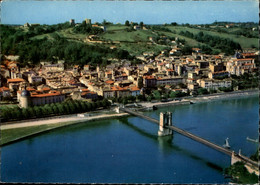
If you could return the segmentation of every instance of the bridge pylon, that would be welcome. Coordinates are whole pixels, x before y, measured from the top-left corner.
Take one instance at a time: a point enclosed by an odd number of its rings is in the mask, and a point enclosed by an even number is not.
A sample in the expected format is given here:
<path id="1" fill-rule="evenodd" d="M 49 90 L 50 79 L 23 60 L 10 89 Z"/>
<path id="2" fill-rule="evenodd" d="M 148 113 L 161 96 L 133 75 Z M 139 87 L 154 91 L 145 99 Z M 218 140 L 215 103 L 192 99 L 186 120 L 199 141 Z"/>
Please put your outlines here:
<path id="1" fill-rule="evenodd" d="M 160 115 L 159 128 L 158 132 L 158 136 L 166 136 L 174 134 L 172 133 L 174 132 L 170 129 L 166 128 L 166 126 L 172 126 L 172 113 L 170 112 L 165 112 L 167 113 L 161 112 Z"/>

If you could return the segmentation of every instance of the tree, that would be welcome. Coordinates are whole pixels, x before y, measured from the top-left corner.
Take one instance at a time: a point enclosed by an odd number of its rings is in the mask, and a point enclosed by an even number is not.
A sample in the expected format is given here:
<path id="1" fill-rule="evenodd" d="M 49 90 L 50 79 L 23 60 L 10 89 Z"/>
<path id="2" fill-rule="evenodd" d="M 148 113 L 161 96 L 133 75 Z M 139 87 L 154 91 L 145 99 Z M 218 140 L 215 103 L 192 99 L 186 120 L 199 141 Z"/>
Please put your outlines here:
<path id="1" fill-rule="evenodd" d="M 35 116 L 38 118 L 42 116 L 42 112 L 40 108 L 38 106 L 34 106 L 33 108 L 35 113 Z"/>
<path id="2" fill-rule="evenodd" d="M 22 115 L 24 119 L 28 119 L 30 117 L 29 112 L 27 108 L 22 108 Z"/>
<path id="3" fill-rule="evenodd" d="M 173 26 L 177 26 L 177 23 L 176 22 L 172 22 L 171 25 Z"/>
<path id="4" fill-rule="evenodd" d="M 176 92 L 172 91 L 171 90 L 170 97 L 171 98 L 176 98 L 177 97 Z"/>
<path id="5" fill-rule="evenodd" d="M 139 24 L 141 28 L 143 28 L 144 24 L 141 20 L 140 24 Z"/>
<path id="6" fill-rule="evenodd" d="M 138 88 L 141 88 L 139 89 L 143 88 L 143 79 L 144 78 L 140 77 L 138 79 Z"/>
<path id="7" fill-rule="evenodd" d="M 207 94 L 209 93 L 207 89 L 205 88 L 199 88 L 198 91 L 199 96 L 200 95 Z"/>
<path id="8" fill-rule="evenodd" d="M 150 94 L 147 98 L 147 99 L 150 103 L 152 99 L 152 96 Z"/>
<path id="9" fill-rule="evenodd" d="M 125 21 L 125 26 L 130 26 L 130 24 L 128 20 Z"/>
<path id="10" fill-rule="evenodd" d="M 159 91 L 158 90 L 154 90 L 156 91 L 153 91 L 153 96 L 156 98 L 154 99 L 160 100 L 161 99 L 161 95 Z"/>
<path id="11" fill-rule="evenodd" d="M 12 118 L 12 116 L 11 112 L 9 108 L 5 109 L 1 109 L 1 117 L 7 121 L 8 120 Z"/>
<path id="12" fill-rule="evenodd" d="M 218 92 L 214 89 L 210 88 L 209 91 L 210 95 L 211 94 Z"/>

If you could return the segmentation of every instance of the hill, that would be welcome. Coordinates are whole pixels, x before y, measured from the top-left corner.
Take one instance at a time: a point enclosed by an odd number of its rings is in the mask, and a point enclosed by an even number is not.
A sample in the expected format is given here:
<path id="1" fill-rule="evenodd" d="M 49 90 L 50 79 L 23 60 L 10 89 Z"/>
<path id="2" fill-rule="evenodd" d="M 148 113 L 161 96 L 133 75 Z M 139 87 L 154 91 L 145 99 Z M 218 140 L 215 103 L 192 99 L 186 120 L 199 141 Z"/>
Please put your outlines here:
<path id="1" fill-rule="evenodd" d="M 2 53 L 20 55 L 22 64 L 28 64 L 28 62 L 35 64 L 42 60 L 53 60 L 53 56 L 57 56 L 61 59 L 65 59 L 69 63 L 73 63 L 82 65 L 88 63 L 95 64 L 99 63 L 107 64 L 111 58 L 126 59 L 134 60 L 135 56 L 143 54 L 145 52 L 152 52 L 156 54 L 163 50 L 168 50 L 172 47 L 200 47 L 205 53 L 212 54 L 217 54 L 221 52 L 231 55 L 236 49 L 254 48 L 258 47 L 257 29 L 252 29 L 252 27 L 240 26 L 235 26 L 231 28 L 227 28 L 223 26 L 209 25 L 149 25 L 141 26 L 136 24 L 127 26 L 118 24 L 96 25 L 90 25 L 83 23 L 75 25 L 71 25 L 67 22 L 62 24 L 52 25 L 43 25 L 13 26 L 1 25 L 2 45 Z"/>

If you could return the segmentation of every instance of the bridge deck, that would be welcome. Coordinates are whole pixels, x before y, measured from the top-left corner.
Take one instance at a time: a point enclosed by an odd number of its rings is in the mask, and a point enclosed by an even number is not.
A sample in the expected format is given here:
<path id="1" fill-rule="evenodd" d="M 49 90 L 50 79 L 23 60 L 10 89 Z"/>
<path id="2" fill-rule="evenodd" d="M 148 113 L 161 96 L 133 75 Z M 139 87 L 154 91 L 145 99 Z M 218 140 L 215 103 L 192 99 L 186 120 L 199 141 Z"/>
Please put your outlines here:
<path id="1" fill-rule="evenodd" d="M 178 133 L 194 140 L 212 148 L 226 154 L 230 156 L 232 156 L 232 151 L 223 147 L 213 143 L 209 141 L 184 130 L 176 127 L 174 126 L 166 126 L 166 128 L 170 129 Z M 130 110 L 126 108 L 120 108 L 120 110 L 121 110 L 128 113 L 142 118 L 158 124 L 159 126 L 159 121 L 153 118 L 149 117 L 137 112 Z M 242 160 L 242 161 L 247 162 L 253 165 L 258 167 L 258 163 L 244 156 L 238 154 L 234 152 L 234 155 Z"/>

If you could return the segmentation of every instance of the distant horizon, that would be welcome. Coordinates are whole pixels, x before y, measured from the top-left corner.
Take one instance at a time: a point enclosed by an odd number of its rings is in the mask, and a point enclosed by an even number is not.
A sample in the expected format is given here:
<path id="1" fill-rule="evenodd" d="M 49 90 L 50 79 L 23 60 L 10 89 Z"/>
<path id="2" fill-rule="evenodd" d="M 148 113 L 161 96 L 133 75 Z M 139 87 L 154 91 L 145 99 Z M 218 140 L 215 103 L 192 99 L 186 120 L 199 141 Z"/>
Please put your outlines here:
<path id="1" fill-rule="evenodd" d="M 67 22 L 69 22 L 69 19 L 68 21 L 56 23 L 54 24 L 47 24 L 33 23 L 27 22 L 23 24 L 4 24 L 0 23 L 0 24 L 4 25 L 17 26 L 21 26 L 27 23 L 29 24 L 33 24 L 48 25 L 52 25 L 63 24 Z M 224 21 L 216 21 L 219 23 L 234 23 L 236 24 L 243 23 L 241 24 L 246 23 L 252 23 L 257 24 L 259 23 L 251 21 L 245 22 L 240 22 Z M 187 24 L 192 25 L 210 25 L 215 23 L 215 22 L 204 24 L 197 24 L 185 23 L 181 23 L 181 24 L 177 22 L 175 22 L 179 25 L 183 25 Z M 115 23 L 111 22 L 108 20 L 106 20 L 106 21 L 115 25 L 123 25 L 126 23 Z M 145 24 L 144 22 L 144 25 L 164 25 L 166 24 L 171 25 L 171 23 L 157 24 Z M 81 24 L 84 20 L 80 21 L 82 22 L 75 22 L 75 24 Z M 95 22 L 90 24 L 94 24 L 97 23 L 102 24 L 102 22 Z M 132 22 L 130 21 L 129 21 L 130 23 Z M 138 22 L 137 22 L 138 24 L 140 23 Z"/>
<path id="2" fill-rule="evenodd" d="M 142 21 L 145 24 L 170 24 L 171 22 L 175 22 L 179 24 L 211 24 L 215 22 L 252 22 L 257 23 L 259 20 L 259 5 L 257 0 L 225 1 L 187 1 L 121 1 L 73 1 L 69 0 L 65 1 L 61 0 L 57 1 L 41 0 L 43 1 L 29 0 L 25 1 L 19 0 L 4 0 L 1 4 L 1 24 L 22 25 L 26 23 L 32 23 L 45 24 L 49 25 L 63 23 L 73 19 L 78 23 L 82 22 L 86 18 L 92 19 L 92 23 L 97 22 L 101 23 L 104 19 L 115 24 L 119 23 L 123 24 L 127 20 L 138 23 Z"/>

